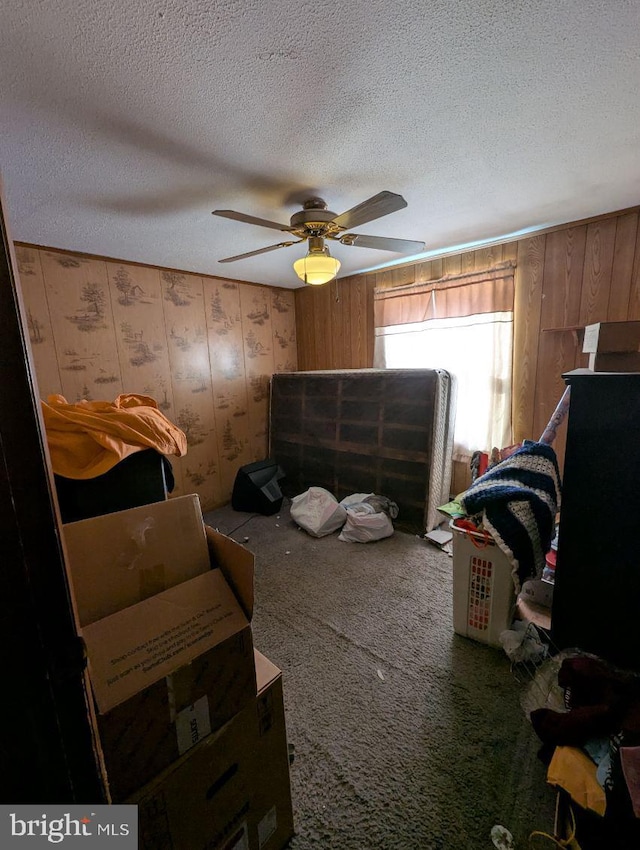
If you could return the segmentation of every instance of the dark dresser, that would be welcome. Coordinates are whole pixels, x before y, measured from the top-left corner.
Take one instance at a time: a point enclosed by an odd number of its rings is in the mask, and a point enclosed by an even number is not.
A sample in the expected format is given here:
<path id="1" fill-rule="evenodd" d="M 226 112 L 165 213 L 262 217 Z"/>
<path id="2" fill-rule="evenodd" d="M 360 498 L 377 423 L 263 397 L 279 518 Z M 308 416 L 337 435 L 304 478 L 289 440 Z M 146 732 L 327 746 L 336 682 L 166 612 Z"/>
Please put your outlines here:
<path id="1" fill-rule="evenodd" d="M 581 369 L 563 375 L 571 390 L 552 619 L 552 638 L 559 648 L 576 647 L 594 653 L 616 665 L 640 671 L 640 373 L 599 373 Z"/>

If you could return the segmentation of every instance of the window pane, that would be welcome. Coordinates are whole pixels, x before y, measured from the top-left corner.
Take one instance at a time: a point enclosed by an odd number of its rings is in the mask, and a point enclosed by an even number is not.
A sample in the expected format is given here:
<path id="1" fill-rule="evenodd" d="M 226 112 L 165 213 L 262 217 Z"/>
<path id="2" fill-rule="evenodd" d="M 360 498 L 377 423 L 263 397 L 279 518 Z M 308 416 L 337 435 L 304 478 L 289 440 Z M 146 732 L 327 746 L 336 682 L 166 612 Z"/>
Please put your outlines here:
<path id="1" fill-rule="evenodd" d="M 467 457 L 475 450 L 489 450 L 494 446 L 501 448 L 511 443 L 511 390 L 513 314 L 504 312 L 451 319 L 435 319 L 424 322 L 376 329 L 376 364 L 391 368 L 439 368 L 447 370 L 457 379 L 457 404 L 454 440 L 454 455 Z"/>

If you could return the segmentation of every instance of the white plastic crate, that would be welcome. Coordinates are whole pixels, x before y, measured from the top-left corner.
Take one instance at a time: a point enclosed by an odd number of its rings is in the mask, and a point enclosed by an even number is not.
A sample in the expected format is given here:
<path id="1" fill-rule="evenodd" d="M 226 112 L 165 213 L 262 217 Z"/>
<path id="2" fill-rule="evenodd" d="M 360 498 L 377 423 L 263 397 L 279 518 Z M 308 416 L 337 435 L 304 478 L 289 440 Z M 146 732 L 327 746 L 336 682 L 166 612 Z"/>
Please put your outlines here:
<path id="1" fill-rule="evenodd" d="M 495 647 L 500 647 L 499 634 L 510 627 L 513 617 L 516 600 L 510 562 L 492 538 L 483 534 L 459 528 L 451 521 L 450 526 L 453 536 L 453 611 L 454 631 L 458 634 Z"/>

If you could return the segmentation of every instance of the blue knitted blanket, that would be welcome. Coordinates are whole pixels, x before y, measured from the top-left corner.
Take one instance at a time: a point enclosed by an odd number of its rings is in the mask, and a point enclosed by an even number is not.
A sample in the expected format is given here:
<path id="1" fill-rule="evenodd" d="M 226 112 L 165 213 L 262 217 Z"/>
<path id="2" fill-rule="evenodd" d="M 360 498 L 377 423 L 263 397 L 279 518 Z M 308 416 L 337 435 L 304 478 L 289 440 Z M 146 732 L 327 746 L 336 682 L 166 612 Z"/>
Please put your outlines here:
<path id="1" fill-rule="evenodd" d="M 483 524 L 510 561 L 516 593 L 520 591 L 521 584 L 529 578 L 540 576 L 545 564 L 545 555 L 550 549 L 560 494 L 560 476 L 555 452 L 550 445 L 526 441 L 513 455 L 491 468 L 479 478 L 458 498 L 469 515 L 483 514 Z"/>

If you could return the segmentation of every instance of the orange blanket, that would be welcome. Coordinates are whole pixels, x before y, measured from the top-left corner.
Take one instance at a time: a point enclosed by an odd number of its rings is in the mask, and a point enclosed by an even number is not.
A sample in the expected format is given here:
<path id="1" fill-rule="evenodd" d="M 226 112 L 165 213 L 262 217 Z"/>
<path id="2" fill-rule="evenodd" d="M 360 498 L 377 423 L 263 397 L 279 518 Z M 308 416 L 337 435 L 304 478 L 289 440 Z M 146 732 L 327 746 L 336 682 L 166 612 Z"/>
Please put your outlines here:
<path id="1" fill-rule="evenodd" d="M 45 428 L 53 469 L 56 474 L 73 479 L 92 478 L 105 473 L 130 454 L 150 447 L 165 455 L 183 456 L 187 450 L 186 435 L 163 415 L 154 399 L 144 395 L 122 394 L 112 402 L 100 401 L 83 401 L 70 405 L 62 395 L 51 395 L 42 405 Z"/>

